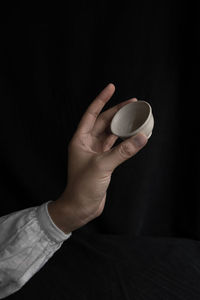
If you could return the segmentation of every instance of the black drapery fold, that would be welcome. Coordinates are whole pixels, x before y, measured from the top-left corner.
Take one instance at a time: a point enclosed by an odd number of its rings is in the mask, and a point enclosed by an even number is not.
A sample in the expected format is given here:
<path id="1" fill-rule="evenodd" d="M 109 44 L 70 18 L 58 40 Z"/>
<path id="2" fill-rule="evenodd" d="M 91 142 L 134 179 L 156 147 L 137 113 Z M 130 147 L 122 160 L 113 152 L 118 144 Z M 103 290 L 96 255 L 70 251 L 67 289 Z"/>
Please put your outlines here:
<path id="1" fill-rule="evenodd" d="M 37 291 L 41 297 L 54 299 L 198 299 L 200 294 L 199 283 L 199 248 L 200 226 L 199 185 L 199 150 L 198 145 L 199 127 L 198 96 L 199 78 L 198 74 L 199 64 L 198 44 L 199 36 L 199 22 L 195 5 L 168 1 L 153 3 L 149 1 L 129 1 L 125 3 L 75 1 L 70 3 L 58 2 L 38 9 L 37 5 L 28 8 L 28 4 L 5 9 L 6 22 L 1 25 L 0 87 L 1 95 L 0 107 L 1 201 L 0 216 L 29 207 L 40 205 L 45 201 L 57 199 L 64 189 L 67 182 L 67 147 L 85 110 L 99 92 L 110 82 L 115 84 L 117 90 L 102 111 L 132 97 L 148 101 L 152 106 L 155 122 L 153 133 L 147 145 L 138 154 L 121 165 L 114 171 L 107 195 L 107 200 L 102 215 L 75 231 L 45 266 L 18 292 L 9 298 L 23 299 Z M 35 18 L 44 12 L 47 17 L 60 17 L 60 23 L 34 24 Z"/>

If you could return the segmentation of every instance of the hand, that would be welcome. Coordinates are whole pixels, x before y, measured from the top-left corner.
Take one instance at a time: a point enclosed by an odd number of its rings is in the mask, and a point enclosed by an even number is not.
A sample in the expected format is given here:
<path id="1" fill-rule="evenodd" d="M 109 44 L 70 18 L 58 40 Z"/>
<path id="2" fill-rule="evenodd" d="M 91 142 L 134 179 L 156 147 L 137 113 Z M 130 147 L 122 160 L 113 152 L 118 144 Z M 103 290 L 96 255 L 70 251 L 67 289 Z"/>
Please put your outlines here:
<path id="1" fill-rule="evenodd" d="M 66 231 L 71 231 L 84 225 L 101 214 L 105 205 L 107 191 L 111 178 L 112 173 L 115 169 L 119 165 L 136 154 L 147 142 L 147 137 L 140 133 L 133 137 L 127 139 L 115 147 L 111 148 L 118 138 L 118 136 L 112 134 L 109 128 L 111 120 L 117 111 L 125 105 L 131 102 L 138 101 L 135 97 L 116 105 L 104 112 L 100 113 L 104 106 L 112 96 L 116 87 L 112 84 L 108 84 L 94 100 L 90 105 L 82 117 L 75 133 L 68 146 L 68 180 L 66 188 L 58 200 L 54 201 L 60 204 L 60 208 L 59 212 L 65 211 L 67 216 L 71 215 L 66 222 L 67 226 L 65 226 L 64 215 L 63 220 L 59 222 L 61 228 Z M 53 205 L 53 201 L 49 205 L 49 209 Z M 68 230 L 64 228 L 69 228 Z"/>

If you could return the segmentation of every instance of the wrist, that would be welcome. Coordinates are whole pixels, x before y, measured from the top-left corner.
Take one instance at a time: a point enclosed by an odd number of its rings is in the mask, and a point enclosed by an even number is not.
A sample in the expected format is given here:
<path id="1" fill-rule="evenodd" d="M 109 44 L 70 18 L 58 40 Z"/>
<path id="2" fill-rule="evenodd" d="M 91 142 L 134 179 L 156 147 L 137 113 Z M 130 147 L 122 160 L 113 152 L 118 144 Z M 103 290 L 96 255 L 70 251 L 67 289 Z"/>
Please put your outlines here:
<path id="1" fill-rule="evenodd" d="M 70 233 L 71 232 L 77 228 L 75 228 L 72 226 L 72 222 L 71 220 L 72 218 L 67 206 L 64 205 L 57 200 L 56 200 L 49 203 L 48 204 L 47 208 L 50 216 L 55 225 L 66 234 Z"/>
<path id="2" fill-rule="evenodd" d="M 49 203 L 47 207 L 48 209 L 49 214 L 52 220 L 58 228 L 62 230 L 65 234 L 67 234 L 83 226 L 84 224 L 79 220 L 77 215 L 75 211 L 74 211 L 69 203 L 67 203 L 66 198 L 64 199 L 61 197 L 56 200 Z"/>

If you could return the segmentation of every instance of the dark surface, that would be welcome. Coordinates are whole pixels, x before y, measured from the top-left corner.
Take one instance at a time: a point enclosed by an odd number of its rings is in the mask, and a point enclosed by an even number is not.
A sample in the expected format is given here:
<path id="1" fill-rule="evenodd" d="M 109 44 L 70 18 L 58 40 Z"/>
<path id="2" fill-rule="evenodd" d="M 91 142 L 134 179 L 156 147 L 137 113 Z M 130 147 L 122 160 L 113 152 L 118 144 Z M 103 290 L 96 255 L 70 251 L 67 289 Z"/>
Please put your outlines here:
<path id="1" fill-rule="evenodd" d="M 162 1 L 154 5 L 149 1 L 131 1 L 120 4 L 102 1 L 97 4 L 78 1 L 65 5 L 58 2 L 51 6 L 15 7 L 5 9 L 6 22 L 1 24 L 0 73 L 0 165 L 1 179 L 0 183 L 1 199 L 0 216 L 29 207 L 40 205 L 45 201 L 57 199 L 64 189 L 67 181 L 67 146 L 73 135 L 82 115 L 99 92 L 110 82 L 115 84 L 117 91 L 102 111 L 132 97 L 147 101 L 151 104 L 155 120 L 154 131 L 146 147 L 134 157 L 122 164 L 114 171 L 107 195 L 107 201 L 102 215 L 73 233 L 42 269 L 19 291 L 9 299 L 98 299 L 200 299 L 200 250 L 199 161 L 198 132 L 199 62 L 197 43 L 199 36 L 199 23 L 196 16 L 198 8 L 172 1 Z M 30 24 L 36 20 L 38 15 L 48 17 L 51 21 L 58 17 L 62 23 Z"/>

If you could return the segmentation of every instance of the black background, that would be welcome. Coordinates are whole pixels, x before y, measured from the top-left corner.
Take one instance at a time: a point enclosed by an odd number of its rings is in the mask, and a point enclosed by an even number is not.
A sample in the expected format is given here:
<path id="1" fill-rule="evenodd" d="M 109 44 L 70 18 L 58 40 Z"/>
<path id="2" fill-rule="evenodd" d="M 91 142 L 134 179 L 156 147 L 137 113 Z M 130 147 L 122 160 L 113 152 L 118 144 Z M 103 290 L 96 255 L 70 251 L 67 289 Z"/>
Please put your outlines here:
<path id="1" fill-rule="evenodd" d="M 159 2 L 145 1 L 110 2 L 102 1 L 89 3 L 85 1 L 59 2 L 52 4 L 14 4 L 1 11 L 6 21 L 1 25 L 0 74 L 0 153 L 1 173 L 0 190 L 1 194 L 0 216 L 19 210 L 39 205 L 49 200 L 56 200 L 63 191 L 67 181 L 67 147 L 84 112 L 99 92 L 110 82 L 115 83 L 116 91 L 105 107 L 103 111 L 123 101 L 133 97 L 150 102 L 152 107 L 155 121 L 153 133 L 147 145 L 137 155 L 123 163 L 114 171 L 107 195 L 107 200 L 102 215 L 72 233 L 72 235 L 37 274 L 19 291 L 9 298 L 16 299 L 115 299 L 200 299 L 200 260 L 199 149 L 198 145 L 199 129 L 199 53 L 198 49 L 199 31 L 196 2 L 186 3 L 168 0 Z M 34 24 L 37 20 L 48 24 Z M 122 141 L 118 139 L 116 145 Z"/>

